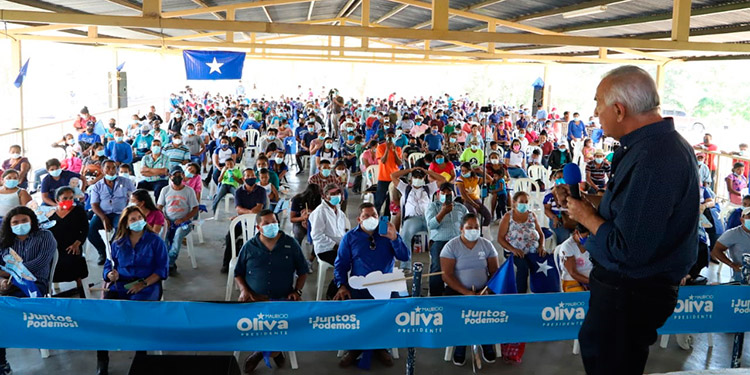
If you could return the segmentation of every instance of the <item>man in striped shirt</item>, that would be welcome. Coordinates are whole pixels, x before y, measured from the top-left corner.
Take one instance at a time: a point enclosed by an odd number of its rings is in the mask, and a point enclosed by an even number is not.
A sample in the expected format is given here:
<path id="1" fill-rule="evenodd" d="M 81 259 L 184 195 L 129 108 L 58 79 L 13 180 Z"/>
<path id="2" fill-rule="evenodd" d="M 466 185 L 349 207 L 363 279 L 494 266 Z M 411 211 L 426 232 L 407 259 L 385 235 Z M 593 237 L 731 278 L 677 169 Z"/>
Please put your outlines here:
<path id="1" fill-rule="evenodd" d="M 182 142 L 182 135 L 179 133 L 175 133 L 172 137 L 172 142 L 163 149 L 163 153 L 168 157 L 168 168 L 170 169 L 175 166 L 187 164 L 190 160 L 190 150 Z"/>
<path id="2" fill-rule="evenodd" d="M 605 159 L 603 150 L 599 149 L 594 152 L 594 159 L 588 162 L 586 166 L 586 181 L 588 185 L 588 189 L 589 193 L 594 194 L 605 189 L 607 181 L 609 177 L 610 169 L 611 168 L 609 162 Z"/>

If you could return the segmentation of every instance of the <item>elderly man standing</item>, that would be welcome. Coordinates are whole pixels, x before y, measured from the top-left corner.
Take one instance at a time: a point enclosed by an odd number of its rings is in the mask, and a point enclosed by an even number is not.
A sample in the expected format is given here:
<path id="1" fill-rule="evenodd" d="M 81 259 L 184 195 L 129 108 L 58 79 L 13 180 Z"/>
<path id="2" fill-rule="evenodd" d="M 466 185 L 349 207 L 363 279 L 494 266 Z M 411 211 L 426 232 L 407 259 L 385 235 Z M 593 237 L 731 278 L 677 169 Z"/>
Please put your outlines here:
<path id="1" fill-rule="evenodd" d="M 623 66 L 606 74 L 597 88 L 595 115 L 599 117 L 605 134 L 619 140 L 622 146 L 614 154 L 610 179 L 598 209 L 586 200 L 567 198 L 569 215 L 591 231 L 585 246 L 595 264 L 590 276 L 590 297 L 588 313 L 579 332 L 582 360 L 587 374 L 642 374 L 648 358 L 649 346 L 657 340 L 657 328 L 662 326 L 673 312 L 677 302 L 679 283 L 696 261 L 698 248 L 698 209 L 699 201 L 698 170 L 692 148 L 675 130 L 672 118 L 663 119 L 659 113 L 660 101 L 655 82 L 647 72 L 635 66 Z M 664 176 L 669 176 L 670 184 L 663 184 Z"/>
<path id="2" fill-rule="evenodd" d="M 394 258 L 403 262 L 409 260 L 410 252 L 397 232 L 393 224 L 389 222 L 386 234 L 382 235 L 378 232 L 379 220 L 378 213 L 372 203 L 364 203 L 359 207 L 358 226 L 347 233 L 341 240 L 334 266 L 334 279 L 339 289 L 333 299 L 337 300 L 354 299 L 373 299 L 368 290 L 352 289 L 348 283 L 349 276 L 365 276 L 372 272 L 393 273 Z M 344 355 L 339 363 L 340 367 L 347 367 L 353 364 L 363 351 L 351 350 Z M 390 354 L 384 349 L 375 350 L 375 355 L 385 366 L 393 366 L 393 361 Z"/>
<path id="3" fill-rule="evenodd" d="M 256 216 L 257 234 L 242 246 L 234 273 L 236 283 L 240 290 L 239 302 L 253 302 L 273 300 L 282 300 L 297 301 L 301 299 L 302 292 L 308 272 L 308 265 L 299 245 L 294 238 L 280 230 L 278 221 L 274 213 L 270 210 L 263 210 Z M 262 352 L 255 352 L 246 358 L 244 365 L 244 373 L 251 373 L 263 358 Z M 282 366 L 285 360 L 282 352 L 272 352 L 270 355 L 278 367 Z"/>

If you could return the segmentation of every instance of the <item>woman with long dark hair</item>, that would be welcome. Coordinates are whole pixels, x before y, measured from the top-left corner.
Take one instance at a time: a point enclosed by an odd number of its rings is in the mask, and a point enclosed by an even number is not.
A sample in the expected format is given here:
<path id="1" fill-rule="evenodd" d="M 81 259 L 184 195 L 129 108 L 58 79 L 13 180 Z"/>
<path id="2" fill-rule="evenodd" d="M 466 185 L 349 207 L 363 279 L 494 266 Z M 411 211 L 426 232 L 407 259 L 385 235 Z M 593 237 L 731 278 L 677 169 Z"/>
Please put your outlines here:
<path id="1" fill-rule="evenodd" d="M 57 203 L 54 214 L 50 217 L 50 221 L 55 221 L 55 225 L 50 229 L 57 243 L 57 249 L 59 257 L 53 282 L 61 282 L 76 281 L 79 294 L 84 297 L 83 285 L 82 280 L 88 276 L 88 271 L 86 260 L 82 254 L 82 249 L 87 237 L 89 224 L 85 209 L 80 205 L 75 204 L 74 197 L 74 191 L 71 187 L 63 186 L 56 190 L 55 195 Z"/>
<path id="2" fill-rule="evenodd" d="M 148 191 L 144 189 L 137 189 L 132 194 L 130 200 L 132 204 L 133 204 L 141 210 L 145 217 L 146 222 L 154 233 L 159 234 L 161 231 L 165 223 L 165 218 L 163 214 L 156 206 Z"/>
<path id="3" fill-rule="evenodd" d="M 111 248 L 111 256 L 104 265 L 103 274 L 104 281 L 109 285 L 103 298 L 108 299 L 150 301 L 160 301 L 163 292 L 161 282 L 168 277 L 168 256 L 165 242 L 147 225 L 143 212 L 137 207 L 129 206 L 122 212 Z M 107 374 L 109 359 L 107 351 L 97 351 L 97 374 Z"/>
<path id="4" fill-rule="evenodd" d="M 3 257 L 13 249 L 23 261 L 23 264 L 36 279 L 35 284 L 41 295 L 46 295 L 50 281 L 49 277 L 52 260 L 57 247 L 56 241 L 51 232 L 40 228 L 36 215 L 29 207 L 20 206 L 12 209 L 7 213 L 2 223 L 2 231 L 0 235 L 0 265 L 6 266 Z M 0 296 L 27 297 L 22 291 L 11 283 L 10 274 L 0 270 Z M 6 348 L 0 348 L 0 373 L 5 374 L 11 373 L 11 369 L 6 359 Z"/>

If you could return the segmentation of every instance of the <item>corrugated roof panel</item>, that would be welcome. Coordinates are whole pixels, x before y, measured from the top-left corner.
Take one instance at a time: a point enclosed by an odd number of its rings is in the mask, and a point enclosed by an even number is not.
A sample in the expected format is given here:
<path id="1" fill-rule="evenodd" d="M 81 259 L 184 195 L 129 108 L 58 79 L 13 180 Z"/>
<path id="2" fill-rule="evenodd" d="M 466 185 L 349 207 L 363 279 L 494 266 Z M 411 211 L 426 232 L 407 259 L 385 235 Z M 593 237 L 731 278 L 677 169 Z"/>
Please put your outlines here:
<path id="1" fill-rule="evenodd" d="M 325 0 L 323 1 L 316 1 L 313 10 L 312 19 L 320 19 L 335 18 L 340 10 L 345 6 L 348 0 Z M 306 9 L 310 10 L 309 9 L 309 3 L 305 3 Z"/>
<path id="2" fill-rule="evenodd" d="M 408 28 L 431 19 L 431 14 L 430 10 L 410 6 L 383 22 L 382 24 L 391 27 Z"/>
<path id="3" fill-rule="evenodd" d="M 274 22 L 282 22 L 289 23 L 306 21 L 309 8 L 309 3 L 300 3 L 296 4 L 289 4 L 274 6 L 265 7 Z"/>

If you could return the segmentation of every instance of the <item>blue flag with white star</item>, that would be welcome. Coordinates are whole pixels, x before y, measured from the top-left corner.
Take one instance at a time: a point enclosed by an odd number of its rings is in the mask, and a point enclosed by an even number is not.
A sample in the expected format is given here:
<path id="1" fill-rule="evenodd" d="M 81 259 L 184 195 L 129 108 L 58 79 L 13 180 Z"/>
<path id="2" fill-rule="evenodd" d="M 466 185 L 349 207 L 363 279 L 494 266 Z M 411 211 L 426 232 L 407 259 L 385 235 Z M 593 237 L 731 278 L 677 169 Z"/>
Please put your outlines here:
<path id="1" fill-rule="evenodd" d="M 245 57 L 245 53 L 240 52 L 208 51 L 185 50 L 183 53 L 186 75 L 188 80 L 237 80 L 242 78 L 242 73 Z"/>
<path id="2" fill-rule="evenodd" d="M 554 256 L 551 254 L 546 254 L 543 258 L 537 253 L 530 253 L 526 255 L 526 259 L 529 266 L 529 284 L 531 292 L 536 293 L 552 293 L 561 291 L 560 279 L 560 275 L 557 268 L 554 263 Z"/>
<path id="3" fill-rule="evenodd" d="M 30 58 L 28 58 L 26 62 L 25 62 L 20 70 L 18 75 L 15 81 L 14 80 L 14 85 L 16 88 L 20 88 L 27 73 L 28 65 Z"/>
<path id="4" fill-rule="evenodd" d="M 510 254 L 503 265 L 502 264 L 492 277 L 488 281 L 486 286 L 496 294 L 513 294 L 517 293 L 517 288 L 516 284 L 513 258 L 513 254 Z"/>

